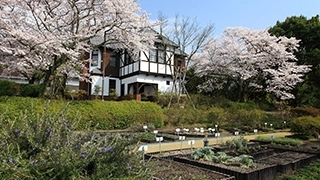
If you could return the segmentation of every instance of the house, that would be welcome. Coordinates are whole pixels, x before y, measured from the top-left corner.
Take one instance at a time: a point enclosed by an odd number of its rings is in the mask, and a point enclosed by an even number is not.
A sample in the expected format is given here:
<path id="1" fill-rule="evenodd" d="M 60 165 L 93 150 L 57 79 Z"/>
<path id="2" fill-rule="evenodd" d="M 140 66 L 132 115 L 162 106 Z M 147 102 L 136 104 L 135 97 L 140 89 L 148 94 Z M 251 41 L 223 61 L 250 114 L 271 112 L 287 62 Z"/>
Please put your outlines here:
<path id="1" fill-rule="evenodd" d="M 87 63 L 84 72 L 90 74 L 89 81 L 81 81 L 78 88 L 86 91 L 88 100 L 103 95 L 104 100 L 105 99 L 116 96 L 124 97 L 130 95 L 139 99 L 141 94 L 152 97 L 158 92 L 170 92 L 175 89 L 173 92 L 178 93 L 180 83 L 177 79 L 182 79 L 177 75 L 182 75 L 184 71 L 186 54 L 180 50 L 177 45 L 164 36 L 159 35 L 155 41 L 155 49 L 151 48 L 148 52 L 140 52 L 138 57 L 134 60 L 126 50 L 117 50 L 107 49 L 103 47 L 98 47 L 87 53 L 84 59 L 90 59 L 91 61 Z"/>
<path id="2" fill-rule="evenodd" d="M 83 60 L 88 59 L 92 60 L 88 61 L 84 70 L 84 74 L 90 74 L 90 76 L 86 77 L 88 81 L 79 81 L 79 78 L 70 78 L 66 81 L 70 91 L 83 90 L 86 92 L 84 99 L 93 99 L 99 97 L 105 99 L 131 96 L 140 99 L 142 93 L 151 99 L 157 92 L 169 92 L 180 93 L 179 91 L 181 82 L 179 80 L 184 72 L 186 54 L 180 50 L 176 44 L 167 38 L 158 34 L 158 35 L 154 43 L 156 49 L 152 48 L 147 52 L 140 52 L 138 58 L 137 56 L 134 60 L 126 50 L 119 50 L 105 49 L 103 46 L 94 48 L 83 57 Z M 1 69 L 0 72 L 0 79 L 15 81 L 21 83 L 28 83 L 28 80 L 19 73 L 3 74 Z"/>

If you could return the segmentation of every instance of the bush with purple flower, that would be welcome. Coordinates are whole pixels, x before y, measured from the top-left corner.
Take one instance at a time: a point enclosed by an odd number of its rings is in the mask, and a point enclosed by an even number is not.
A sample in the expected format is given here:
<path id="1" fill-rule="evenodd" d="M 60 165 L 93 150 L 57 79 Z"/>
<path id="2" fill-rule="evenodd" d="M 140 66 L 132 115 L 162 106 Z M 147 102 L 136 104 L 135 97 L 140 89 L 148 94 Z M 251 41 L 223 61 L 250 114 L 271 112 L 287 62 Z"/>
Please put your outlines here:
<path id="1" fill-rule="evenodd" d="M 140 161 L 142 156 L 137 156 L 133 155 L 136 141 L 129 135 L 107 134 L 103 136 L 95 133 L 94 129 L 88 129 L 84 131 L 75 131 L 77 119 L 70 120 L 66 116 L 67 112 L 63 109 L 59 114 L 48 113 L 45 109 L 40 117 L 32 112 L 21 112 L 20 116 L 14 119 L 7 119 L 11 116 L 0 115 L 1 124 L 0 139 L 0 172 L 2 179 L 93 179 L 130 178 L 135 179 L 137 176 L 141 177 L 141 171 L 145 168 Z M 131 140 L 128 142 L 128 135 Z"/>

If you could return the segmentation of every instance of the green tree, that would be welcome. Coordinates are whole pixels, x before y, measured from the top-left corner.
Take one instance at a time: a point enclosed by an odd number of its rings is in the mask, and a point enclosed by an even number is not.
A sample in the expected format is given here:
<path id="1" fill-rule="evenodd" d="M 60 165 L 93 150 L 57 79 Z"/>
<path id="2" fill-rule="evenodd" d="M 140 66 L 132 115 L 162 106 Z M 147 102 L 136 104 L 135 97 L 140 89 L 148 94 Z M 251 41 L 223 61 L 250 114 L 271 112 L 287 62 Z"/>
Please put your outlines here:
<path id="1" fill-rule="evenodd" d="M 297 98 L 291 102 L 291 105 L 299 106 L 320 107 L 320 86 L 319 82 L 320 76 L 320 22 L 319 15 L 317 15 L 308 19 L 304 16 L 295 16 L 289 17 L 283 22 L 277 22 L 275 26 L 274 26 L 269 29 L 269 33 L 270 33 L 276 36 L 296 37 L 297 39 L 301 40 L 299 50 L 295 54 L 298 59 L 298 65 L 312 65 L 312 70 L 304 78 L 304 82 L 296 87 L 294 94 Z"/>

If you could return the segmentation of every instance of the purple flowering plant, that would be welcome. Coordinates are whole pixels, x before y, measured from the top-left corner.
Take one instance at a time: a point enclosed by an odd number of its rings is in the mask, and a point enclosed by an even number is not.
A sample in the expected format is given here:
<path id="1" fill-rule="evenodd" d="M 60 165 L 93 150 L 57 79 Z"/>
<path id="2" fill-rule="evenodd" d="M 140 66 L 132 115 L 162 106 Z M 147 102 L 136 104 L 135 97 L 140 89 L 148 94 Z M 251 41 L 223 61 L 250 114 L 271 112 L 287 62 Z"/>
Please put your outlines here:
<path id="1" fill-rule="evenodd" d="M 64 107 L 59 113 L 48 113 L 45 108 L 40 116 L 33 112 L 27 111 L 21 112 L 20 116 L 14 119 L 9 119 L 4 115 L 0 115 L 1 124 L 0 125 L 0 161 L 1 159 L 0 172 L 1 178 L 8 179 L 103 179 L 116 178 L 137 177 L 146 176 L 146 173 L 142 173 L 145 168 L 141 162 L 141 156 L 136 154 L 135 150 L 137 139 L 129 134 L 115 134 L 96 132 L 94 128 L 87 128 L 81 131 L 75 131 L 76 126 L 79 119 L 68 119 L 68 108 Z"/>

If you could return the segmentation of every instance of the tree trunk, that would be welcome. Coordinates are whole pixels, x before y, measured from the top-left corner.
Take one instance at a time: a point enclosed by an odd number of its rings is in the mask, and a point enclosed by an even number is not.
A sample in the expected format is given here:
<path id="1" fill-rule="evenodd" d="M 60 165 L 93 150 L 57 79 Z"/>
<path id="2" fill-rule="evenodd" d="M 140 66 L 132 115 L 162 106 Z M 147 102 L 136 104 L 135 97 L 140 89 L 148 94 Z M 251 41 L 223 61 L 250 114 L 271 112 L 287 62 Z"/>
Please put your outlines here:
<path id="1" fill-rule="evenodd" d="M 43 96 L 47 93 L 48 93 L 48 88 L 50 84 L 50 91 L 49 89 L 50 94 L 50 98 L 55 95 L 56 95 L 54 90 L 52 86 L 53 85 L 52 82 L 53 79 L 52 76 L 57 73 L 56 71 L 60 66 L 66 62 L 67 58 L 65 55 L 63 55 L 60 57 L 55 56 L 54 58 L 54 62 L 52 66 L 50 66 L 48 70 L 44 72 L 44 79 L 42 85 L 42 93 L 41 91 L 40 95 Z"/>

